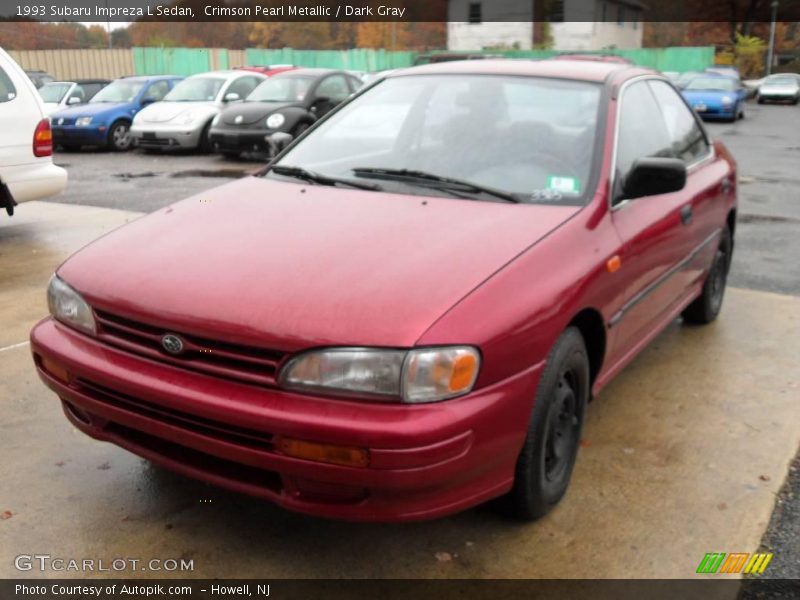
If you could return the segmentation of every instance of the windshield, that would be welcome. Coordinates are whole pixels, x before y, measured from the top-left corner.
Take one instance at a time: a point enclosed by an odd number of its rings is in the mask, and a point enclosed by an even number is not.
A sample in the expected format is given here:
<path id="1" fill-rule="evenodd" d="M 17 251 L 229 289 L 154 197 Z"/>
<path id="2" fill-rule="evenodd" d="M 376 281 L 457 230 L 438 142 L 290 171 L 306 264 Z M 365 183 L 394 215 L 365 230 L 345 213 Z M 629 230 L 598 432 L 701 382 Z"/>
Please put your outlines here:
<path id="1" fill-rule="evenodd" d="M 47 103 L 59 103 L 64 97 L 72 86 L 72 83 L 47 83 L 38 90 L 43 101 Z"/>
<path id="2" fill-rule="evenodd" d="M 684 89 L 689 90 L 707 90 L 730 91 L 734 91 L 735 87 L 735 82 L 733 79 L 722 77 L 701 77 L 693 79 L 687 83 Z"/>
<path id="3" fill-rule="evenodd" d="M 302 101 L 307 93 L 313 81 L 313 78 L 302 76 L 285 76 L 283 77 L 272 77 L 268 79 L 255 88 L 245 100 L 249 101 L 276 102 L 293 102 Z"/>
<path id="4" fill-rule="evenodd" d="M 225 81 L 223 78 L 213 77 L 192 77 L 182 81 L 178 84 L 164 97 L 164 101 L 190 102 L 203 101 L 214 101 Z"/>
<path id="5" fill-rule="evenodd" d="M 788 77 L 776 77 L 774 78 L 770 78 L 766 79 L 764 83 L 770 85 L 793 85 L 797 82 L 793 79 Z"/>
<path id="6" fill-rule="evenodd" d="M 324 121 L 308 136 L 284 156 L 277 164 L 305 169 L 324 176 L 363 182 L 375 178 L 386 191 L 431 195 L 431 189 L 411 181 L 377 176 L 375 170 L 416 171 L 469 183 L 513 195 L 519 202 L 581 203 L 589 188 L 602 87 L 593 83 L 526 77 L 476 75 L 418 76 L 392 77 L 379 83 Z"/>
<path id="7" fill-rule="evenodd" d="M 107 103 L 130 102 L 134 100 L 145 83 L 141 81 L 116 80 L 101 90 L 90 100 L 90 103 Z"/>

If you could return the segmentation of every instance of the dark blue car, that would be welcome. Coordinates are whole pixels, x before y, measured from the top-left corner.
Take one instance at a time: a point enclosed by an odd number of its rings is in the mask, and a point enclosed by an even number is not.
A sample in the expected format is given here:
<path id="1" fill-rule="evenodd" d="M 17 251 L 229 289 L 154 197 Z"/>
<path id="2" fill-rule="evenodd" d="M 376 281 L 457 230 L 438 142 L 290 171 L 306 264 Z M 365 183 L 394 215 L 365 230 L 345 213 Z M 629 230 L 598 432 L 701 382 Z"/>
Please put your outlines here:
<path id="1" fill-rule="evenodd" d="M 722 75 L 710 74 L 702 74 L 690 79 L 682 88 L 682 94 L 687 101 L 702 118 L 734 121 L 738 118 L 744 118 L 745 114 L 746 91 L 735 78 Z"/>
<path id="2" fill-rule="evenodd" d="M 174 76 L 142 76 L 140 77 L 127 77 L 116 80 L 100 91 L 86 104 L 65 109 L 51 115 L 51 119 L 54 145 L 59 145 L 66 150 L 78 149 L 83 146 L 103 146 L 115 151 L 127 150 L 131 146 L 130 127 L 134 115 L 145 106 L 161 100 L 181 78 Z"/>

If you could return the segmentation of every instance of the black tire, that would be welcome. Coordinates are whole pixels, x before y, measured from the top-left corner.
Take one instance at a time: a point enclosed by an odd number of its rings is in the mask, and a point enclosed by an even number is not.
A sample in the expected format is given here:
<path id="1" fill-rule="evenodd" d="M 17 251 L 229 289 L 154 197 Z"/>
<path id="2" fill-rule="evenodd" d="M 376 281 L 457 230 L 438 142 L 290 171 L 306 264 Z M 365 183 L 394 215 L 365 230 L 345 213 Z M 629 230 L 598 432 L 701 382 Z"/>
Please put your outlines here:
<path id="1" fill-rule="evenodd" d="M 306 131 L 310 126 L 307 122 L 302 122 L 295 126 L 295 127 L 292 131 L 292 135 L 295 140 Z"/>
<path id="2" fill-rule="evenodd" d="M 60 149 L 64 152 L 75 152 L 81 150 L 81 146 L 77 145 L 66 145 L 62 144 L 61 146 L 60 144 Z"/>
<path id="3" fill-rule="evenodd" d="M 116 152 L 128 151 L 133 145 L 133 141 L 130 135 L 130 123 L 123 121 L 117 121 L 110 127 L 108 134 L 107 143 L 109 150 Z"/>
<path id="4" fill-rule="evenodd" d="M 765 100 L 764 99 L 759 97 L 757 100 L 757 103 L 760 104 L 764 104 L 765 102 Z"/>
<path id="5" fill-rule="evenodd" d="M 197 149 L 200 152 L 206 154 L 212 152 L 212 146 L 210 136 L 211 120 L 205 126 L 202 131 L 199 138 Z"/>
<path id="6" fill-rule="evenodd" d="M 526 438 L 517 462 L 513 489 L 499 501 L 499 506 L 508 515 L 518 519 L 531 521 L 544 516 L 561 500 L 567 489 L 578 451 L 585 410 L 590 394 L 590 373 L 588 356 L 582 335 L 576 327 L 568 327 L 558 339 L 550 352 L 538 388 Z"/>
<path id="7" fill-rule="evenodd" d="M 716 319 L 721 309 L 725 289 L 732 256 L 733 243 L 729 228 L 726 224 L 722 232 L 716 253 L 703 286 L 701 294 L 683 311 L 682 316 L 685 323 L 702 325 L 710 323 Z"/>

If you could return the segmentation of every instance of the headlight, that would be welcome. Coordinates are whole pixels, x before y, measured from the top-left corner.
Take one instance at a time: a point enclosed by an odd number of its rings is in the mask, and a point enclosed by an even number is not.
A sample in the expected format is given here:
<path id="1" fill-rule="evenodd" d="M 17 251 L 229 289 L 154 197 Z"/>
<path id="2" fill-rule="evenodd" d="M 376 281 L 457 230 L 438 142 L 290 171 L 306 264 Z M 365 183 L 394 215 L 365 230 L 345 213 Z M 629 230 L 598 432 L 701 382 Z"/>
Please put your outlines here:
<path id="1" fill-rule="evenodd" d="M 96 325 L 91 308 L 77 292 L 57 276 L 53 275 L 50 280 L 47 293 L 49 310 L 52 316 L 58 320 L 79 330 L 94 335 L 96 331 Z"/>
<path id="2" fill-rule="evenodd" d="M 734 101 L 733 100 L 731 97 L 727 96 L 723 96 L 721 99 L 722 104 L 730 104 Z"/>
<path id="3" fill-rule="evenodd" d="M 266 118 L 266 126 L 271 129 L 275 129 L 279 128 L 283 125 L 285 121 L 285 116 L 281 113 L 275 113 Z"/>
<path id="4" fill-rule="evenodd" d="M 76 120 L 76 126 L 86 126 L 90 125 L 92 121 L 92 117 L 82 117 L 77 119 Z"/>
<path id="5" fill-rule="evenodd" d="M 462 395 L 471 391 L 476 381 L 480 363 L 480 356 L 476 348 L 465 346 L 454 346 L 404 350 L 360 348 L 339 348 L 307 352 L 291 360 L 281 371 L 280 384 L 286 388 L 310 391 L 316 390 L 351 395 L 358 395 L 389 402 L 399 400 L 408 403 L 434 402 Z"/>

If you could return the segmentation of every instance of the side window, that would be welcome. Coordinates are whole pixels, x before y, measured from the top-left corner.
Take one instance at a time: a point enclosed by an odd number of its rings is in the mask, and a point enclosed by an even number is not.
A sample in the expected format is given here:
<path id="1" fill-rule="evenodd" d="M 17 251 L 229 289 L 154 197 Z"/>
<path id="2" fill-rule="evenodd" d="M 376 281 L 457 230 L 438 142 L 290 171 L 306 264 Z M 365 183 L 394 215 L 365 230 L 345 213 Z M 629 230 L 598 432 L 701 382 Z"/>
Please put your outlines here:
<path id="1" fill-rule="evenodd" d="M 240 99 L 246 98 L 255 88 L 259 84 L 264 81 L 255 77 L 248 77 L 242 77 L 231 83 L 225 94 L 234 93 L 238 94 Z"/>
<path id="2" fill-rule="evenodd" d="M 352 92 L 358 91 L 364 84 L 362 80 L 356 77 L 348 76 L 348 80 Z"/>
<path id="3" fill-rule="evenodd" d="M 86 84 L 82 85 L 85 96 L 86 101 L 90 100 L 95 95 L 105 86 L 101 83 L 89 83 L 91 84 Z"/>
<path id="4" fill-rule="evenodd" d="M 615 185 L 619 186 L 622 182 L 636 159 L 644 157 L 674 157 L 671 140 L 663 120 L 660 116 L 660 109 L 646 81 L 631 84 L 624 92 L 622 96 L 616 160 Z M 620 190 L 617 186 L 615 193 Z"/>
<path id="5" fill-rule="evenodd" d="M 666 83 L 661 81 L 650 81 L 649 85 L 661 109 L 667 131 L 671 139 L 674 155 L 689 164 L 707 155 L 709 151 L 709 145 L 702 130 L 693 115 L 674 89 Z"/>
<path id="6" fill-rule="evenodd" d="M 146 98 L 154 98 L 155 101 L 159 101 L 162 100 L 169 90 L 169 83 L 165 80 L 161 80 L 151 84 L 146 92 L 143 97 Z"/>
<path id="7" fill-rule="evenodd" d="M 344 75 L 338 74 L 329 76 L 322 81 L 317 88 L 316 93 L 316 97 L 324 97 L 330 99 L 333 103 L 337 103 L 346 99 L 351 93 Z"/>
<path id="8" fill-rule="evenodd" d="M 0 67 L 0 103 L 6 102 L 12 100 L 16 97 L 16 90 L 11 80 L 4 70 Z"/>

